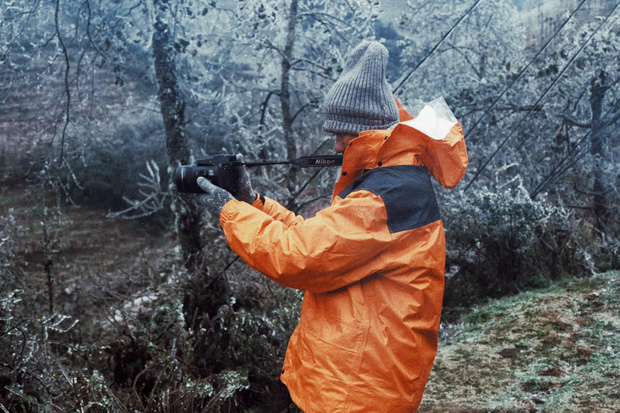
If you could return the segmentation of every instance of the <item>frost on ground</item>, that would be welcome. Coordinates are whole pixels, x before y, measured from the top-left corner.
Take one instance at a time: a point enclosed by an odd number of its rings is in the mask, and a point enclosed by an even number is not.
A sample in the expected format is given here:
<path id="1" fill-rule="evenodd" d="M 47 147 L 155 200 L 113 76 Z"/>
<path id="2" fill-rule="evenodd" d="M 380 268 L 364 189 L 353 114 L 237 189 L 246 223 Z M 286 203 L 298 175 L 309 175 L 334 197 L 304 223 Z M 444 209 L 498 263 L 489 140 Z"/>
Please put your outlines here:
<path id="1" fill-rule="evenodd" d="M 620 272 L 614 271 L 588 278 L 562 282 L 543 290 L 523 293 L 513 297 L 493 301 L 478 308 L 465 317 L 463 331 L 446 341 L 442 341 L 419 412 L 581 412 L 590 411 L 614 413 L 620 411 L 620 278 Z"/>

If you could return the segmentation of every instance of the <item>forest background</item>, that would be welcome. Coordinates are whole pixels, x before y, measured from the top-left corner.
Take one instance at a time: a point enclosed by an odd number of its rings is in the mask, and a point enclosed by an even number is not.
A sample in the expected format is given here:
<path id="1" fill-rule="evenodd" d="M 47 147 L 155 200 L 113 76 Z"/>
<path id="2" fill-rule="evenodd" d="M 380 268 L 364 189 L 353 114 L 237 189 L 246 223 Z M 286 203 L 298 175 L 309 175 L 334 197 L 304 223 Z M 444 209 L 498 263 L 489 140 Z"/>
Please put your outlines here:
<path id="1" fill-rule="evenodd" d="M 430 387 L 422 411 L 552 411 L 550 394 L 558 394 L 590 360 L 617 367 L 619 325 L 616 296 L 620 264 L 619 133 L 620 12 L 616 0 L 508 1 L 251 0 L 3 0 L 0 9 L 0 410 L 4 411 L 153 411 L 295 411 L 278 377 L 287 341 L 297 322 L 302 293 L 274 285 L 236 259 L 223 240 L 217 219 L 203 212 L 191 196 L 179 196 L 170 180 L 172 170 L 199 157 L 217 153 L 243 153 L 246 160 L 293 159 L 303 155 L 332 153 L 333 139 L 322 132 L 321 101 L 342 68 L 347 52 L 362 39 L 378 39 L 391 51 L 388 78 L 400 102 L 409 110 L 442 95 L 463 126 L 470 160 L 468 172 L 457 190 L 437 189 L 448 241 L 446 283 L 439 359 L 428 386 L 450 380 L 438 398 Z M 569 300 L 569 292 L 557 299 L 575 312 L 580 301 L 591 307 L 574 320 L 557 313 L 543 327 L 540 310 L 518 328 L 538 327 L 541 342 L 573 350 L 572 355 L 546 354 L 544 374 L 518 380 L 513 376 L 526 345 L 516 339 L 499 353 L 514 369 L 502 385 L 513 388 L 486 405 L 490 388 L 481 388 L 469 369 L 448 371 L 441 347 L 473 334 L 469 326 L 514 315 L 513 310 L 493 300 L 505 297 L 517 308 L 528 307 L 517 299 L 529 291 L 577 291 L 578 286 L 595 289 Z M 252 170 L 254 188 L 308 217 L 329 204 L 337 169 L 304 170 L 276 165 Z M 617 411 L 617 392 L 571 402 L 556 396 L 557 411 Z M 610 315 L 585 333 L 586 317 L 594 313 Z M 604 344 L 578 346 L 576 334 L 584 340 L 598 332 Z M 619 374 L 602 370 L 601 383 L 617 383 Z M 452 390 L 460 404 L 446 408 Z M 546 312 L 555 302 L 543 299 Z"/>

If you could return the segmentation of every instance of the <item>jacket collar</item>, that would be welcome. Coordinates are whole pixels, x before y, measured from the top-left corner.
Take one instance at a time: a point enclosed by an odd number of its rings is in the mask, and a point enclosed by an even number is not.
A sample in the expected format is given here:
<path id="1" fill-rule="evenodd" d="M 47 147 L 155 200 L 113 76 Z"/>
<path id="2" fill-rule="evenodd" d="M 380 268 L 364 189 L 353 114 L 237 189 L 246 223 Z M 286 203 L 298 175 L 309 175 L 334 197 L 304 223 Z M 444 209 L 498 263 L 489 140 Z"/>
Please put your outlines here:
<path id="1" fill-rule="evenodd" d="M 377 155 L 382 145 L 391 134 L 392 130 L 372 130 L 360 132 L 358 137 L 352 140 L 344 151 L 343 162 L 340 179 L 336 184 L 334 188 L 334 197 L 356 179 L 360 177 L 366 169 L 373 169 L 377 166 Z"/>
<path id="2" fill-rule="evenodd" d="M 344 152 L 343 162 L 340 179 L 334 187 L 333 198 L 367 170 L 383 167 L 401 165 L 422 165 L 420 153 L 424 150 L 423 141 L 414 134 L 408 133 L 408 128 L 400 124 L 391 130 L 373 130 L 361 132 L 358 137 L 352 140 Z"/>

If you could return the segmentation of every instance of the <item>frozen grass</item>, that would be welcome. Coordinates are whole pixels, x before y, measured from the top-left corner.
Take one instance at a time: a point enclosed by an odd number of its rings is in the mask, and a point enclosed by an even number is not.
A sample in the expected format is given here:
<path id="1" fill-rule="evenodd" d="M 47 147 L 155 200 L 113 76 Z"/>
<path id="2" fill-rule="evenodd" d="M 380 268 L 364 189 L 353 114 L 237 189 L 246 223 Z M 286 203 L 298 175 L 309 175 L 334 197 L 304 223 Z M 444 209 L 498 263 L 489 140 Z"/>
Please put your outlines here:
<path id="1" fill-rule="evenodd" d="M 463 331 L 449 341 L 440 342 L 440 347 L 419 412 L 528 412 L 620 412 L 620 289 L 620 272 L 614 271 L 588 278 L 561 282 L 543 290 L 525 292 L 516 296 L 492 301 L 476 309 L 465 317 Z"/>

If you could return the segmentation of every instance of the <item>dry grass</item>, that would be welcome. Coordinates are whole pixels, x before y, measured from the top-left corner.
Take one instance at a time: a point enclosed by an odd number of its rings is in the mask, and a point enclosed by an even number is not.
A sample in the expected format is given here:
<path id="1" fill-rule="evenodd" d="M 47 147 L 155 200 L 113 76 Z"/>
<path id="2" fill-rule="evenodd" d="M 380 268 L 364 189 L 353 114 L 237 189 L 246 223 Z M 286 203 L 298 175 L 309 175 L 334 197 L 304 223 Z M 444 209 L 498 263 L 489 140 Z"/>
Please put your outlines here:
<path id="1" fill-rule="evenodd" d="M 440 349 L 425 394 L 420 412 L 603 412 L 620 412 L 620 358 L 620 272 L 611 272 L 586 279 L 567 281 L 544 290 L 524 293 L 514 297 L 494 301 L 477 309 L 466 317 L 464 330 L 450 341 L 440 343 Z"/>

